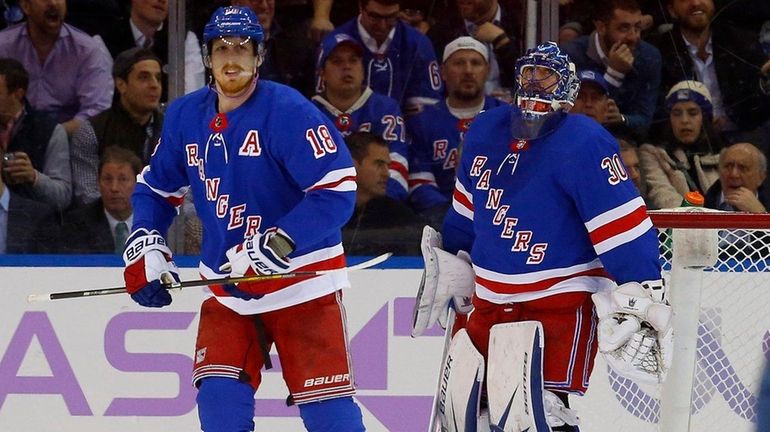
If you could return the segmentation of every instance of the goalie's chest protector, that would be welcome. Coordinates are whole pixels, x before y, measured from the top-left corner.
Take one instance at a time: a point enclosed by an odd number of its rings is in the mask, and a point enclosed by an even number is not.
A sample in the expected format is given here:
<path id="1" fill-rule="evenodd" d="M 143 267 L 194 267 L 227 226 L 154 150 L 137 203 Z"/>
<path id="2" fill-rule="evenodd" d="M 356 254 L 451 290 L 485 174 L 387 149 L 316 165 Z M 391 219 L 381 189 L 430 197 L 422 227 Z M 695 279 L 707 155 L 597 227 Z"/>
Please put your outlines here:
<path id="1" fill-rule="evenodd" d="M 606 277 L 585 222 L 638 197 L 629 180 L 622 184 L 609 184 L 610 173 L 602 167 L 602 159 L 616 157 L 617 146 L 597 144 L 592 130 L 578 127 L 586 121 L 568 115 L 552 133 L 530 141 L 513 139 L 510 130 L 510 107 L 502 107 L 483 114 L 475 121 L 467 137 L 460 182 L 472 198 L 474 241 L 472 255 L 474 264 L 486 270 L 507 275 L 520 275 L 537 272 L 542 275 L 529 280 L 525 291 L 546 289 L 557 281 L 550 276 L 593 276 Z M 511 288 L 499 287 L 503 292 Z"/>

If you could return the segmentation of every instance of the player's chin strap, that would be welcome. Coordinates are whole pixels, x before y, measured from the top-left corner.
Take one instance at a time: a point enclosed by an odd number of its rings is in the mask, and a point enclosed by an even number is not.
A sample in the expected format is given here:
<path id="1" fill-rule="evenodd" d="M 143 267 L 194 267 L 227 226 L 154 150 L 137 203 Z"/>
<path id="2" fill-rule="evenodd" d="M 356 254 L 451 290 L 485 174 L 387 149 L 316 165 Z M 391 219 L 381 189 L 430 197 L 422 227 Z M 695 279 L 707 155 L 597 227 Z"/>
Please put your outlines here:
<path id="1" fill-rule="evenodd" d="M 673 345 L 672 308 L 665 302 L 665 291 L 662 280 L 641 282 L 628 282 L 612 290 L 591 295 L 599 317 L 598 336 L 598 347 L 608 364 L 615 372 L 624 377 L 652 384 L 663 382 L 671 365 Z"/>

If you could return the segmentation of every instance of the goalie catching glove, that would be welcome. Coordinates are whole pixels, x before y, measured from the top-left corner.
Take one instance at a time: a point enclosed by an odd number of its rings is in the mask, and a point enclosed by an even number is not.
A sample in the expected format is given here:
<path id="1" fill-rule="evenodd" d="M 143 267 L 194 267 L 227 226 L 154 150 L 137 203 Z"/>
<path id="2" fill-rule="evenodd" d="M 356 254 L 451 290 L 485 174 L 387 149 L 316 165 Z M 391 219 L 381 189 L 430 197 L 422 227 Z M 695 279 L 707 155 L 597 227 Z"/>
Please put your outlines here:
<path id="1" fill-rule="evenodd" d="M 672 308 L 663 302 L 665 291 L 662 280 L 642 282 L 629 282 L 619 286 L 614 290 L 593 294 L 592 298 L 599 316 L 598 335 L 598 346 L 609 366 L 620 375 L 637 381 L 655 384 L 663 381 L 670 366 L 673 346 Z"/>
<path id="2" fill-rule="evenodd" d="M 226 252 L 227 262 L 218 269 L 223 272 L 229 272 L 229 277 L 237 277 L 257 275 L 268 275 L 285 273 L 289 269 L 290 263 L 286 256 L 294 250 L 294 245 L 287 235 L 275 228 L 267 230 L 264 234 L 247 238 L 242 243 L 231 248 Z M 270 284 L 242 282 L 237 284 L 227 284 L 224 288 L 230 295 L 246 300 L 258 299 L 269 293 Z"/>
<path id="3" fill-rule="evenodd" d="M 420 335 L 438 321 L 442 328 L 447 328 L 447 314 L 451 305 L 457 313 L 466 314 L 472 310 L 471 297 L 475 288 L 475 277 L 470 258 L 466 252 L 460 251 L 457 256 L 443 250 L 441 234 L 429 226 L 424 226 L 421 242 L 421 249 L 425 264 L 422 280 L 417 294 L 411 335 L 415 337 Z"/>
<path id="4" fill-rule="evenodd" d="M 143 228 L 139 228 L 132 233 L 127 240 L 123 256 L 125 264 L 124 277 L 127 292 L 131 295 L 132 299 L 144 307 L 162 307 L 170 304 L 172 300 L 167 288 L 179 282 L 178 268 L 172 260 L 172 254 L 162 236 L 155 230 L 149 231 Z"/>

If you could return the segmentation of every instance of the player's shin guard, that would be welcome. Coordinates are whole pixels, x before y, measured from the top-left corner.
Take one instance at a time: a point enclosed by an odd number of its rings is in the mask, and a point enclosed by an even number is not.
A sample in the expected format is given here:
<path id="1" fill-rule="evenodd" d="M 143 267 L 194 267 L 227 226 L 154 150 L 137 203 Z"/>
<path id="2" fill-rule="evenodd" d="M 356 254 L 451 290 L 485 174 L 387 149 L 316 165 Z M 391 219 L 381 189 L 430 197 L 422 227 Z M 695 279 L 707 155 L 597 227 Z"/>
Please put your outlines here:
<path id="1" fill-rule="evenodd" d="M 201 427 L 204 432 L 250 432 L 254 430 L 254 391 L 250 385 L 231 378 L 215 377 L 201 379 L 197 402 Z"/>
<path id="2" fill-rule="evenodd" d="M 306 429 L 310 432 L 362 432 L 366 430 L 363 424 L 361 411 L 351 396 L 346 397 L 336 398 L 323 401 L 299 404 L 300 415 L 304 423 Z"/>

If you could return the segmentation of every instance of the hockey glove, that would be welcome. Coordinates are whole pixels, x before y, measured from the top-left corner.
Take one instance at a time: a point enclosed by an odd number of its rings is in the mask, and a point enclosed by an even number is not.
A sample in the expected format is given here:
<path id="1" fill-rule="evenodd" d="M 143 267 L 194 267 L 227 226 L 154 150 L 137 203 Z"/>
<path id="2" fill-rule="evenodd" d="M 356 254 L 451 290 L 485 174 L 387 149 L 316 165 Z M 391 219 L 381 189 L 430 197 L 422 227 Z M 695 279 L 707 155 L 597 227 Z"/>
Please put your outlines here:
<path id="1" fill-rule="evenodd" d="M 218 269 L 223 272 L 229 272 L 229 277 L 238 277 L 256 275 L 268 275 L 284 273 L 288 270 L 290 264 L 287 255 L 293 251 L 294 245 L 287 235 L 273 228 L 261 235 L 247 238 L 242 243 L 231 248 L 225 253 L 228 261 Z M 241 282 L 243 283 L 225 285 L 224 289 L 231 295 L 245 300 L 258 299 L 269 293 L 265 289 L 266 285 L 259 282 Z"/>
<path id="2" fill-rule="evenodd" d="M 167 287 L 179 282 L 178 269 L 172 259 L 171 250 L 167 247 L 164 239 L 156 230 L 148 231 L 142 227 L 132 233 L 127 240 L 123 256 L 125 264 L 124 277 L 127 292 L 131 295 L 132 299 L 144 307 L 162 307 L 170 304 L 172 300 Z"/>
<path id="3" fill-rule="evenodd" d="M 654 300 L 653 295 L 662 292 L 662 281 L 650 281 L 642 283 L 632 282 L 624 284 L 609 292 L 595 293 L 592 297 L 599 317 L 598 336 L 599 351 L 603 354 L 609 366 L 622 376 L 649 383 L 658 383 L 663 381 L 670 366 L 673 346 L 673 330 L 671 325 L 672 311 L 671 306 Z M 655 290 L 646 285 L 656 285 L 661 287 Z"/>

